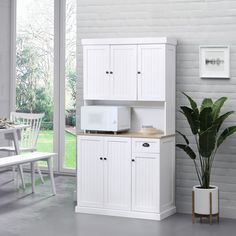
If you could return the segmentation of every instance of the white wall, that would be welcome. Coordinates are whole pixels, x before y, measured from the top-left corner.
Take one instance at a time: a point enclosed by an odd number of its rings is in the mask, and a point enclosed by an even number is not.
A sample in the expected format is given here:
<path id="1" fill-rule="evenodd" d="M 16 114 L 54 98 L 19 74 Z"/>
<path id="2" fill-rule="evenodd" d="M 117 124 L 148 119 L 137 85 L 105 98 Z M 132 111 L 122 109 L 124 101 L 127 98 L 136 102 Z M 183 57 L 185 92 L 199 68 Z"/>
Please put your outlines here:
<path id="1" fill-rule="evenodd" d="M 229 99 L 225 107 L 226 110 L 236 110 L 236 0 L 78 0 L 78 70 L 79 74 L 78 93 L 78 107 L 82 100 L 82 54 L 80 44 L 80 38 L 87 38 L 122 37 L 131 37 L 168 36 L 178 39 L 177 55 L 177 110 L 180 105 L 187 103 L 179 91 L 185 91 L 198 101 L 205 97 L 209 96 L 213 98 L 217 98 L 221 96 L 227 96 Z M 219 186 L 221 191 L 221 212 L 224 216 L 236 218 L 236 135 L 227 141 L 216 157 L 215 168 L 213 172 L 213 182 Z M 231 49 L 231 80 L 203 80 L 199 78 L 198 65 L 198 47 L 203 44 L 217 44 L 230 45 Z M 177 149 L 176 156 L 176 161 L 177 165 L 176 174 L 176 198 L 177 210 L 180 212 L 191 212 L 191 188 L 196 182 L 191 161 L 181 152 Z M 177 129 L 190 135 L 190 130 L 187 124 L 181 115 L 177 112 Z M 231 124 L 236 123 L 236 114 L 226 123 Z M 179 136 L 176 141 L 180 141 Z"/>
<path id="2" fill-rule="evenodd" d="M 10 46 L 11 43 L 10 38 L 11 23 L 10 10 L 10 0 L 0 0 L 0 32 L 1 30 L 0 37 L 0 117 L 8 117 L 9 115 L 10 101 L 10 53 L 11 55 Z"/>
<path id="3" fill-rule="evenodd" d="M 0 55 L 0 118 L 5 117 L 9 117 L 10 107 L 10 79 L 11 73 L 10 64 L 11 56 L 10 58 L 11 52 L 11 13 L 10 6 L 11 0 L 0 0 Z M 1 145 L 6 145 L 7 143 L 5 139 L 4 141 L 4 137 L 0 136 L 0 141 Z M 0 155 L 4 156 L 7 155 L 2 152 Z"/>

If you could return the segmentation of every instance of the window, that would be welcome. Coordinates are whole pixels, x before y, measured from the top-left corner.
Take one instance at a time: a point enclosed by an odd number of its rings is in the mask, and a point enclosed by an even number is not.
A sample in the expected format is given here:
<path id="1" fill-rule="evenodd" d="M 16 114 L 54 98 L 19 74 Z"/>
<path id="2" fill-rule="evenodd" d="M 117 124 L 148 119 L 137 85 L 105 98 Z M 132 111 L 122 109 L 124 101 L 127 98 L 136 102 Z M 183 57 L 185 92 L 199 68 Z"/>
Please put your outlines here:
<path id="1" fill-rule="evenodd" d="M 62 171 L 75 171 L 76 147 L 76 138 L 75 134 L 76 118 L 75 114 L 76 96 L 76 0 L 16 0 L 16 82 L 15 80 L 16 93 L 15 106 L 17 111 L 22 112 L 41 113 L 45 114 L 39 136 L 37 147 L 39 151 L 56 152 L 59 154 L 59 161 L 55 163 L 55 170 Z M 65 66 L 61 66 L 62 61 Z M 61 98 L 64 98 L 62 103 Z"/>

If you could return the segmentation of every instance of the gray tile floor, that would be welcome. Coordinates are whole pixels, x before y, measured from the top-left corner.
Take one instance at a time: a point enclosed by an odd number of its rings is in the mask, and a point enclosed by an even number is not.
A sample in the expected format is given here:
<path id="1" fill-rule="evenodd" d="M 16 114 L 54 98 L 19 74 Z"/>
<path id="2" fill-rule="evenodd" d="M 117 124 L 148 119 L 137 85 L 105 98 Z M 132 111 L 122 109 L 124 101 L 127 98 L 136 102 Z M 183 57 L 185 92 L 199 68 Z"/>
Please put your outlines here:
<path id="1" fill-rule="evenodd" d="M 32 195 L 29 183 L 25 192 L 16 190 L 12 182 L 5 184 L 11 177 L 11 172 L 0 173 L 0 236 L 92 236 L 236 236 L 236 220 L 222 219 L 219 225 L 217 224 L 212 225 L 196 223 L 192 225 L 190 215 L 177 214 L 160 222 L 153 221 L 114 217 L 79 214 L 74 214 L 73 193 L 75 186 L 75 178 L 62 176 L 56 177 L 57 197 L 51 197 L 50 186 L 49 179 L 43 186 L 39 180 L 36 187 L 37 193 Z M 29 177 L 26 173 L 26 181 L 29 182 Z"/>

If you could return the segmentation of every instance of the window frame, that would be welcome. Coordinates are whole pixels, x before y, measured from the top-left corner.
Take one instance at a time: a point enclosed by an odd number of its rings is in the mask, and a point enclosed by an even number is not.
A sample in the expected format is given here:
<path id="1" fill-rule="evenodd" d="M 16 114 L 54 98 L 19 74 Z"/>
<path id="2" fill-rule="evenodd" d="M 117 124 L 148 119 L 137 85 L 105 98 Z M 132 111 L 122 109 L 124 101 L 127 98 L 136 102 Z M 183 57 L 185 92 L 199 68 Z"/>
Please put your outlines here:
<path id="1" fill-rule="evenodd" d="M 53 148 L 54 152 L 58 153 L 58 158 L 54 162 L 54 171 L 60 173 L 75 175 L 77 169 L 70 169 L 64 168 L 65 136 L 65 45 L 66 23 L 66 0 L 54 0 L 54 79 L 53 83 L 54 91 L 53 93 L 54 97 L 54 114 L 53 119 L 54 127 Z M 16 99 L 16 47 L 17 25 L 17 0 L 11 0 L 11 36 L 11 57 L 10 61 L 11 65 L 11 71 L 10 96 L 10 103 L 9 105 L 10 111 L 15 111 Z"/>

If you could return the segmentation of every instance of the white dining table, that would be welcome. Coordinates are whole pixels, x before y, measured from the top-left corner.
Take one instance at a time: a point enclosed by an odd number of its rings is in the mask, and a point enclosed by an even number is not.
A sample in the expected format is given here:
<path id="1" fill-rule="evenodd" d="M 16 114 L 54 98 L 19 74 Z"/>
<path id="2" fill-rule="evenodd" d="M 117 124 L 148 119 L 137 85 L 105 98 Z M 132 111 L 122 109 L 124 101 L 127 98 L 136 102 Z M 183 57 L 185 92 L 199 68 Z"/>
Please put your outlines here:
<path id="1" fill-rule="evenodd" d="M 19 142 L 21 138 L 21 132 L 22 130 L 30 127 L 29 125 L 12 125 L 8 127 L 0 129 L 0 135 L 4 135 L 5 139 L 13 141 L 14 146 L 15 150 L 15 154 L 18 155 L 20 154 L 20 151 Z M 22 166 L 18 166 L 22 183 L 23 188 L 25 188 L 24 180 L 23 175 L 23 171 Z M 5 151 L 3 147 L 2 150 L 1 149 L 1 144 L 0 147 L 0 151 L 4 151 Z"/>

